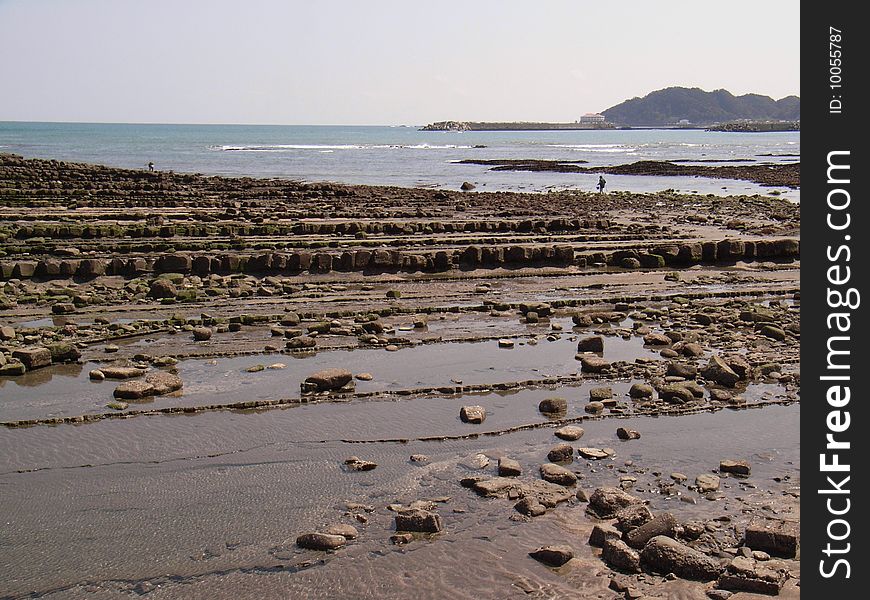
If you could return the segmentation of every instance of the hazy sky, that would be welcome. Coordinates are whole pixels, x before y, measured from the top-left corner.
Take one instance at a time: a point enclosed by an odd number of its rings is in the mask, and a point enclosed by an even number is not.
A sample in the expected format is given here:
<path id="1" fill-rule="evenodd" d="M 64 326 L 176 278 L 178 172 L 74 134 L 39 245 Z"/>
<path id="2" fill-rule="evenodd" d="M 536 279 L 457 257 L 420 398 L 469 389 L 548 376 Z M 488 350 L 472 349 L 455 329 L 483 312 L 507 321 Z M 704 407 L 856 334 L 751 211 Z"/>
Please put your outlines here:
<path id="1" fill-rule="evenodd" d="M 792 0 L 667 1 L 505 0 L 420 1 L 405 0 L 0 0 L 0 120 L 198 123 L 347 124 L 419 124 L 443 119 L 573 121 L 583 113 L 600 111 L 626 99 L 672 85 L 761 93 L 776 98 L 799 93 L 799 2 Z"/>

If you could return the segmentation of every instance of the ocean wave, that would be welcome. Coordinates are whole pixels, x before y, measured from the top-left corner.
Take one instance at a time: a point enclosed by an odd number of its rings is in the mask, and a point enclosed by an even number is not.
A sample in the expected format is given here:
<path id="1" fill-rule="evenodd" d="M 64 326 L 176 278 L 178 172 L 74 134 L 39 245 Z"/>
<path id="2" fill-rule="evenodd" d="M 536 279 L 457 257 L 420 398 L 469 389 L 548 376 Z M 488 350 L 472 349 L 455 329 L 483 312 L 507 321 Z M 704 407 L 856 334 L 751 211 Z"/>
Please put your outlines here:
<path id="1" fill-rule="evenodd" d="M 261 144 L 239 145 L 222 145 L 210 146 L 209 150 L 222 151 L 245 152 L 281 152 L 295 150 L 314 150 L 322 152 L 341 150 L 401 149 L 422 149 L 426 150 L 433 149 L 470 149 L 472 145 L 460 145 L 450 144 L 438 145 L 422 143 L 424 144 Z"/>
<path id="2" fill-rule="evenodd" d="M 547 147 L 559 148 L 563 148 L 587 152 L 600 153 L 633 153 L 637 151 L 637 148 L 624 146 L 619 144 L 551 144 Z"/>

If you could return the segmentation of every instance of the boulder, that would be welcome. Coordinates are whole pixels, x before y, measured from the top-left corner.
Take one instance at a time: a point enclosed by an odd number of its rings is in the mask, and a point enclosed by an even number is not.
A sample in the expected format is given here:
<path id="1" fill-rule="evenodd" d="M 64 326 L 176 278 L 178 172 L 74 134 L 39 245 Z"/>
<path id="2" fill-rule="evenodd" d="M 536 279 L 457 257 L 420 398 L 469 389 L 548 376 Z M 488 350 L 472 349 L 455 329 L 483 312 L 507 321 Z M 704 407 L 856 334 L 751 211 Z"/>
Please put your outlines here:
<path id="1" fill-rule="evenodd" d="M 746 460 L 722 460 L 720 462 L 719 471 L 723 473 L 730 473 L 743 476 L 749 476 L 751 472 L 751 466 Z"/>
<path id="2" fill-rule="evenodd" d="M 591 336 L 579 340 L 577 348 L 578 352 L 587 352 L 600 353 L 604 351 L 604 338 L 601 336 Z"/>
<path id="3" fill-rule="evenodd" d="M 463 422 L 475 424 L 479 424 L 483 423 L 486 417 L 486 410 L 484 407 L 477 405 L 471 406 L 462 406 L 460 412 L 460 418 Z"/>
<path id="4" fill-rule="evenodd" d="M 538 408 L 541 413 L 548 414 L 563 414 L 567 412 L 567 400 L 563 398 L 548 398 L 541 401 Z"/>
<path id="5" fill-rule="evenodd" d="M 113 393 L 114 397 L 119 399 L 130 400 L 140 399 L 156 395 L 156 391 L 153 385 L 144 381 L 128 381 L 122 383 L 117 386 Z"/>
<path id="6" fill-rule="evenodd" d="M 294 337 L 286 342 L 285 347 L 290 350 L 305 349 L 316 347 L 316 339 L 309 336 L 299 335 L 301 336 Z"/>
<path id="7" fill-rule="evenodd" d="M 206 341 L 210 339 L 212 335 L 212 329 L 208 327 L 195 327 L 192 331 L 194 341 Z"/>
<path id="8" fill-rule="evenodd" d="M 524 497 L 514 505 L 514 509 L 518 512 L 524 515 L 534 517 L 546 514 L 547 508 L 535 498 L 530 496 L 531 497 Z"/>
<path id="9" fill-rule="evenodd" d="M 778 595 L 785 582 L 785 573 L 760 565 L 752 558 L 737 556 L 731 562 L 719 578 L 717 585 L 719 588 L 735 592 L 748 592 L 756 594 Z"/>
<path id="10" fill-rule="evenodd" d="M 505 457 L 500 457 L 498 463 L 498 474 L 502 477 L 513 477 L 521 475 L 521 467 L 518 461 Z"/>
<path id="11" fill-rule="evenodd" d="M 695 480 L 695 485 L 700 493 L 705 493 L 715 491 L 719 489 L 720 482 L 720 478 L 716 475 L 705 473 L 697 476 Z"/>
<path id="12" fill-rule="evenodd" d="M 621 509 L 636 504 L 643 503 L 640 499 L 627 493 L 622 489 L 611 487 L 603 487 L 595 490 L 589 499 L 588 509 L 596 516 L 604 519 L 611 518 Z"/>
<path id="13" fill-rule="evenodd" d="M 633 504 L 617 511 L 614 515 L 617 521 L 615 527 L 620 531 L 624 533 L 635 529 L 650 521 L 654 517 L 645 504 Z"/>
<path id="14" fill-rule="evenodd" d="M 323 391 L 336 390 L 342 388 L 352 380 L 353 374 L 348 370 L 336 368 L 332 368 L 317 372 L 307 377 L 302 385 L 304 391 Z"/>
<path id="15" fill-rule="evenodd" d="M 666 376 L 680 377 L 686 379 L 693 379 L 697 374 L 697 368 L 695 365 L 686 363 L 672 361 L 667 364 Z"/>
<path id="16" fill-rule="evenodd" d="M 339 535 L 343 537 L 347 540 L 352 540 L 357 538 L 359 534 L 358 530 L 354 526 L 347 524 L 335 524 L 324 529 L 322 533 L 330 535 Z"/>
<path id="17" fill-rule="evenodd" d="M 560 567 L 572 559 L 574 555 L 573 550 L 570 546 L 562 544 L 557 545 L 552 545 L 541 547 L 529 553 L 529 556 L 551 567 Z"/>
<path id="18" fill-rule="evenodd" d="M 421 509 L 407 509 L 395 515 L 395 527 L 397 531 L 432 533 L 439 533 L 443 528 L 441 517 L 436 513 Z"/>
<path id="19" fill-rule="evenodd" d="M 582 457 L 588 460 L 601 460 L 612 455 L 612 452 L 601 448 L 586 447 L 578 448 L 578 454 Z"/>
<path id="20" fill-rule="evenodd" d="M 584 429 L 577 426 L 567 425 L 555 430 L 554 433 L 558 438 L 568 441 L 575 441 L 581 438 L 584 433 Z"/>
<path id="21" fill-rule="evenodd" d="M 81 357 L 81 353 L 75 345 L 64 342 L 58 342 L 47 346 L 51 354 L 51 361 L 54 363 L 60 363 L 75 362 Z"/>
<path id="22" fill-rule="evenodd" d="M 334 550 L 343 546 L 347 543 L 347 539 L 341 535 L 317 532 L 300 535 L 296 540 L 296 543 L 299 547 L 307 549 L 325 551 L 330 550 Z"/>
<path id="23" fill-rule="evenodd" d="M 604 358 L 592 355 L 589 356 L 585 355 L 580 356 L 581 364 L 581 371 L 589 373 L 599 373 L 610 368 L 610 362 L 605 359 Z"/>
<path id="24" fill-rule="evenodd" d="M 549 461 L 554 463 L 567 462 L 573 462 L 574 448 L 568 444 L 558 444 L 549 450 L 547 457 Z"/>
<path id="25" fill-rule="evenodd" d="M 730 366 L 718 356 L 712 355 L 708 364 L 701 372 L 702 376 L 707 380 L 728 387 L 733 387 L 741 379 Z"/>
<path id="26" fill-rule="evenodd" d="M 621 540 L 611 538 L 605 540 L 603 544 L 601 557 L 604 562 L 613 568 L 630 573 L 640 573 L 640 554 Z"/>
<path id="27" fill-rule="evenodd" d="M 622 535 L 616 528 L 611 525 L 602 523 L 594 525 L 588 541 L 589 545 L 596 547 L 602 547 L 607 539 L 620 539 Z"/>
<path id="28" fill-rule="evenodd" d="M 546 481 L 564 486 L 571 486 L 577 483 L 577 477 L 574 473 L 562 466 L 551 463 L 547 463 L 540 466 L 540 476 Z"/>
<path id="29" fill-rule="evenodd" d="M 709 581 L 715 579 L 719 576 L 721 569 L 717 561 L 706 555 L 669 537 L 663 536 L 655 536 L 646 544 L 641 553 L 641 564 L 644 570 L 664 574 L 673 573 L 680 578 L 704 581 Z"/>
<path id="30" fill-rule="evenodd" d="M 145 378 L 145 382 L 153 386 L 155 395 L 165 395 L 181 389 L 183 386 L 183 381 L 179 376 L 163 371 L 157 371 L 150 374 Z"/>
<path id="31" fill-rule="evenodd" d="M 642 525 L 625 533 L 623 537 L 630 546 L 637 549 L 642 549 L 648 541 L 657 536 L 661 536 L 674 537 L 678 524 L 674 516 L 670 513 L 660 513 Z"/>
<path id="32" fill-rule="evenodd" d="M 744 544 L 754 550 L 761 550 L 777 556 L 788 558 L 795 558 L 799 544 L 799 533 L 796 525 L 788 522 L 754 520 L 746 527 Z"/>
<path id="33" fill-rule="evenodd" d="M 636 383 L 631 386 L 629 392 L 629 396 L 636 399 L 641 398 L 651 398 L 654 394 L 654 388 L 648 384 Z"/>
<path id="34" fill-rule="evenodd" d="M 623 427 L 619 427 L 616 431 L 617 437 L 622 440 L 630 440 L 639 439 L 641 436 L 641 434 L 635 430 L 629 429 Z"/>
<path id="35" fill-rule="evenodd" d="M 177 294 L 177 288 L 174 283 L 168 279 L 160 278 L 152 282 L 149 289 L 148 296 L 155 299 L 170 298 L 174 298 Z"/>

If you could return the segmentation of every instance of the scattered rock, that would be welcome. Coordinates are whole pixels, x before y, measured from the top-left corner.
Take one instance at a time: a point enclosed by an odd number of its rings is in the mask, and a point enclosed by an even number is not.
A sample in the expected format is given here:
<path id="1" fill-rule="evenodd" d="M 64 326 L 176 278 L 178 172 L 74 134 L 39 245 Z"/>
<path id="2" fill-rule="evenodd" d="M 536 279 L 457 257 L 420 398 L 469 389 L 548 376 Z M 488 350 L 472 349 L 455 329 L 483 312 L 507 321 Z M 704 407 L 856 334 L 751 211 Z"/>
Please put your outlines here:
<path id="1" fill-rule="evenodd" d="M 50 366 L 52 361 L 51 351 L 47 348 L 43 347 L 33 348 L 16 349 L 12 351 L 12 358 L 23 364 L 28 371 Z"/>
<path id="2" fill-rule="evenodd" d="M 634 383 L 631 387 L 629 391 L 629 396 L 636 399 L 639 398 L 651 398 L 654 394 L 654 389 L 651 385 L 638 383 Z"/>
<path id="3" fill-rule="evenodd" d="M 697 476 L 695 480 L 695 485 L 700 493 L 705 493 L 715 491 L 719 489 L 720 482 L 720 478 L 715 475 L 705 473 Z"/>
<path id="4" fill-rule="evenodd" d="M 737 592 L 744 591 L 759 594 L 778 595 L 785 582 L 785 574 L 756 563 L 752 558 L 738 556 L 733 559 L 719 579 L 717 584 L 719 588 Z"/>
<path id="5" fill-rule="evenodd" d="M 796 525 L 789 522 L 753 520 L 746 528 L 744 541 L 746 545 L 755 550 L 765 551 L 773 555 L 788 558 L 795 558 L 799 544 L 799 533 Z"/>
<path id="6" fill-rule="evenodd" d="M 622 440 L 631 440 L 638 439 L 642 436 L 640 433 L 634 430 L 628 429 L 623 427 L 619 427 L 616 431 L 617 437 Z"/>
<path id="7" fill-rule="evenodd" d="M 327 391 L 340 389 L 352 381 L 353 375 L 350 371 L 343 369 L 333 368 L 316 372 L 306 378 L 302 385 L 302 391 Z"/>
<path id="8" fill-rule="evenodd" d="M 346 544 L 347 540 L 344 536 L 326 533 L 314 532 L 301 535 L 296 539 L 296 543 L 299 547 L 307 549 L 323 551 L 338 549 Z"/>
<path id="9" fill-rule="evenodd" d="M 708 364 L 701 372 L 702 375 L 706 380 L 714 382 L 727 387 L 733 387 L 741 378 L 731 369 L 729 365 L 718 356 L 712 355 Z"/>
<path id="10" fill-rule="evenodd" d="M 641 564 L 645 570 L 665 574 L 672 573 L 685 579 L 708 581 L 718 578 L 721 571 L 718 562 L 704 554 L 669 537 L 663 536 L 656 536 L 647 543 L 641 553 Z"/>
<path id="11" fill-rule="evenodd" d="M 568 441 L 575 441 L 581 438 L 584 433 L 584 429 L 577 426 L 567 425 L 555 430 L 554 434 L 561 439 Z"/>
<path id="12" fill-rule="evenodd" d="M 608 524 L 598 524 L 594 525 L 588 541 L 589 545 L 596 547 L 602 547 L 607 539 L 620 539 L 622 535 L 616 528 Z"/>
<path id="13" fill-rule="evenodd" d="M 205 327 L 195 327 L 192 331 L 193 337 L 195 341 L 206 341 L 210 339 L 212 335 L 212 331 L 211 328 Z"/>
<path id="14" fill-rule="evenodd" d="M 365 372 L 355 375 L 355 379 L 362 381 L 370 381 L 373 379 L 373 375 L 370 373 Z"/>
<path id="15" fill-rule="evenodd" d="M 500 457 L 498 463 L 498 474 L 502 477 L 515 477 L 520 475 L 522 470 L 519 461 L 505 457 Z"/>
<path id="16" fill-rule="evenodd" d="M 574 448 L 568 444 L 558 444 L 550 449 L 547 456 L 548 460 L 553 463 L 568 462 L 573 462 Z"/>
<path id="17" fill-rule="evenodd" d="M 611 518 L 621 509 L 634 504 L 638 504 L 642 502 L 639 498 L 633 496 L 618 488 L 610 487 L 603 487 L 595 490 L 590 497 L 588 509 L 596 516 L 603 519 Z"/>
<path id="18" fill-rule="evenodd" d="M 347 524 L 334 524 L 323 530 L 323 533 L 330 535 L 338 535 L 343 537 L 347 540 L 352 540 L 357 538 L 359 534 L 357 529 L 351 525 Z"/>
<path id="19" fill-rule="evenodd" d="M 546 513 L 547 508 L 534 497 L 524 497 L 514 505 L 516 511 L 524 515 L 534 517 L 542 515 Z"/>
<path id="20" fill-rule="evenodd" d="M 579 340 L 577 348 L 578 352 L 585 352 L 600 353 L 604 351 L 604 338 L 601 336 L 591 336 Z"/>
<path id="21" fill-rule="evenodd" d="M 719 471 L 723 473 L 730 473 L 745 476 L 749 476 L 751 472 L 751 466 L 746 460 L 722 460 L 720 462 Z"/>
<path id="22" fill-rule="evenodd" d="M 397 531 L 429 533 L 437 533 L 441 531 L 443 527 L 441 517 L 436 513 L 420 509 L 408 509 L 395 515 L 395 527 Z"/>
<path id="23" fill-rule="evenodd" d="M 625 541 L 632 547 L 638 549 L 642 549 L 653 537 L 660 536 L 674 537 L 678 524 L 674 516 L 670 513 L 660 513 L 638 527 L 627 532 L 624 537 Z"/>
<path id="24" fill-rule="evenodd" d="M 602 560 L 610 566 L 622 571 L 630 573 L 640 573 L 640 554 L 635 550 L 631 548 L 622 540 L 610 538 L 605 540 L 602 547 Z"/>
<path id="25" fill-rule="evenodd" d="M 508 339 L 499 339 L 498 342 L 498 346 L 501 348 L 514 348 L 515 344 L 514 340 Z"/>
<path id="26" fill-rule="evenodd" d="M 567 400 L 563 398 L 549 398 L 541 401 L 538 408 L 541 413 L 548 414 L 563 414 L 567 412 Z"/>
<path id="27" fill-rule="evenodd" d="M 589 447 L 582 447 L 578 449 L 578 454 L 582 457 L 589 460 L 600 460 L 608 457 L 613 454 L 604 449 Z"/>
<path id="28" fill-rule="evenodd" d="M 540 466 L 540 473 L 543 480 L 563 486 L 571 486 L 577 483 L 577 477 L 574 473 L 562 466 L 551 463 L 546 463 Z"/>
<path id="29" fill-rule="evenodd" d="M 581 355 L 581 371 L 589 373 L 600 373 L 610 368 L 610 362 L 603 358 L 592 355 Z"/>
<path id="30" fill-rule="evenodd" d="M 460 411 L 460 418 L 463 422 L 475 424 L 479 424 L 483 423 L 486 417 L 486 411 L 484 407 L 477 405 L 472 406 L 463 406 Z"/>
<path id="31" fill-rule="evenodd" d="M 573 550 L 569 545 L 560 544 L 545 546 L 537 549 L 529 553 L 531 557 L 551 567 L 561 567 L 575 556 Z"/>
<path id="32" fill-rule="evenodd" d="M 173 392 L 182 389 L 183 385 L 182 379 L 176 375 L 161 371 L 149 374 L 145 379 L 145 383 L 150 384 L 153 388 L 155 395 L 165 395 Z"/>
<path id="33" fill-rule="evenodd" d="M 128 381 L 120 384 L 116 387 L 113 393 L 114 397 L 120 399 L 129 399 L 136 400 L 156 395 L 156 391 L 153 385 L 144 381 Z"/>
<path id="34" fill-rule="evenodd" d="M 351 456 L 344 461 L 345 466 L 352 471 L 369 471 L 376 468 L 377 464 L 371 461 L 363 460 L 355 456 Z"/>

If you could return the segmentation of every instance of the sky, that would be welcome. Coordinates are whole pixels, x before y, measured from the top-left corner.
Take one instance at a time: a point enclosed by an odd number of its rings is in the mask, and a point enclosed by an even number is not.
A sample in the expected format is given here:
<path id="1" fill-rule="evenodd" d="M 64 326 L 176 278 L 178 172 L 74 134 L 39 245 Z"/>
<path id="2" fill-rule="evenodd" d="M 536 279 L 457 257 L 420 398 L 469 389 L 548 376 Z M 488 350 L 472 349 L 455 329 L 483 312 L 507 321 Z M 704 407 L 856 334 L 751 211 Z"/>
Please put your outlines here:
<path id="1" fill-rule="evenodd" d="M 440 120 L 529 121 L 574 121 L 584 113 L 601 111 L 622 101 L 673 85 L 768 95 L 777 99 L 800 92 L 799 3 L 793 0 L 731 0 L 724 2 L 624 0 L 613 2 L 578 0 L 330 0 L 0 0 L 0 120 L 80 122 L 417 125 Z"/>

